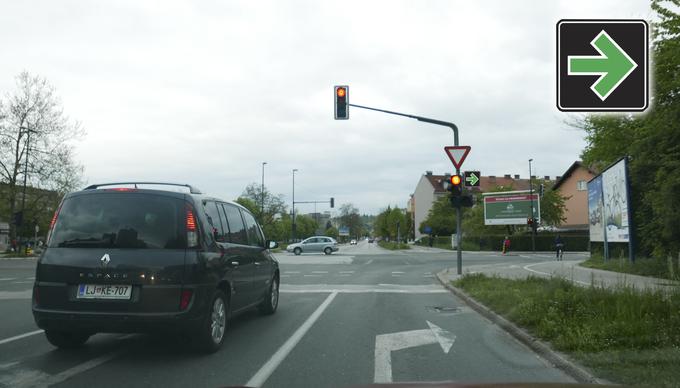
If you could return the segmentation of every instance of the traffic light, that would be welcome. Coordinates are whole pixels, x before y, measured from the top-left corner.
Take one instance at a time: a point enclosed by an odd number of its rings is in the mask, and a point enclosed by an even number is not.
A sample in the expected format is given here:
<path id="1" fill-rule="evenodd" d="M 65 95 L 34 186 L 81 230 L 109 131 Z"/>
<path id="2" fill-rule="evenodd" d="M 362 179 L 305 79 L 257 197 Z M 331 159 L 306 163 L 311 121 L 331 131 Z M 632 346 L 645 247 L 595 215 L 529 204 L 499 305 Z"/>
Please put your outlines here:
<path id="1" fill-rule="evenodd" d="M 539 196 L 542 198 L 544 195 L 544 185 L 542 182 L 539 187 Z"/>
<path id="2" fill-rule="evenodd" d="M 332 196 L 330 199 L 330 208 L 334 208 L 334 199 Z"/>
<path id="3" fill-rule="evenodd" d="M 341 86 L 335 86 L 334 103 L 335 101 L 335 120 L 347 120 L 349 117 L 349 105 L 348 86 L 345 85 Z"/>
<path id="4" fill-rule="evenodd" d="M 463 182 L 461 176 L 457 174 L 453 174 L 449 179 L 451 186 L 449 191 L 451 191 L 453 196 L 458 197 L 462 196 Z"/>

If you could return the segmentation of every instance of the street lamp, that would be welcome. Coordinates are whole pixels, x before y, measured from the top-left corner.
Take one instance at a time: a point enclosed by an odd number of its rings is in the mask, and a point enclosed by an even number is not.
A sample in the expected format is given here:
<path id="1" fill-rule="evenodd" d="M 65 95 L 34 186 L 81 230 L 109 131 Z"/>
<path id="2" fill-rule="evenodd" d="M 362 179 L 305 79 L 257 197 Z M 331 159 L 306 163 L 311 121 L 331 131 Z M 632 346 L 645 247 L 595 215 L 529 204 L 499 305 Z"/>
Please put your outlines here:
<path id="1" fill-rule="evenodd" d="M 23 220 L 25 213 L 25 209 L 26 193 L 27 185 L 28 167 L 29 161 L 30 139 L 30 134 L 37 131 L 32 130 L 28 127 L 20 126 L 20 130 L 26 130 L 27 136 L 26 149 L 24 175 L 23 188 L 21 208 L 21 219 L 23 225 Z M 17 229 L 20 225 L 16 225 Z"/>
<path id="2" fill-rule="evenodd" d="M 260 222 L 264 222 L 264 172 L 265 166 L 268 162 L 262 162 L 262 175 L 261 194 L 261 218 Z"/>
<path id="3" fill-rule="evenodd" d="M 529 166 L 530 188 L 530 197 L 531 209 L 531 213 L 530 217 L 532 221 L 530 226 L 531 226 L 532 251 L 535 252 L 535 233 L 536 229 L 534 215 L 533 191 L 533 185 L 532 166 L 531 164 L 533 160 L 531 157 L 529 160 Z"/>
<path id="4" fill-rule="evenodd" d="M 296 233 L 295 214 L 295 196 L 294 198 L 295 192 L 295 172 L 299 171 L 297 169 L 293 169 L 292 172 L 292 237 L 294 242 L 296 239 Z"/>

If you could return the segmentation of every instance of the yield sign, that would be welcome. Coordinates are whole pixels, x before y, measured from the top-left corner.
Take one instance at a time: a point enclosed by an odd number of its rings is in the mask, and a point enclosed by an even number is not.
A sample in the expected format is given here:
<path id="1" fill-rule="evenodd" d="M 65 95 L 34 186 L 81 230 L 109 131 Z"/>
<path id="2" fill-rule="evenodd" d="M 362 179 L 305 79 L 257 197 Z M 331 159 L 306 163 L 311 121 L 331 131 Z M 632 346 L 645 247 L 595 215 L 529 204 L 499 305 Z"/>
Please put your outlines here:
<path id="1" fill-rule="evenodd" d="M 460 169 L 466 157 L 471 150 L 471 146 L 447 146 L 443 148 L 450 159 L 456 169 Z"/>

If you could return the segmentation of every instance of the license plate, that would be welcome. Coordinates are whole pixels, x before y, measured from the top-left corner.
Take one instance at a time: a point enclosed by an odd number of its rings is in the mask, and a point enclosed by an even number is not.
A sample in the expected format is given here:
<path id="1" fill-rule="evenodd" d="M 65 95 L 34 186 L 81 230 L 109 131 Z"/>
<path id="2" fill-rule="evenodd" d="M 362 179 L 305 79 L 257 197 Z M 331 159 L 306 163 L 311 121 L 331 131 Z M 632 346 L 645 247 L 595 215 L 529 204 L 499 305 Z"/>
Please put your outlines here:
<path id="1" fill-rule="evenodd" d="M 77 298 L 80 299 L 117 299 L 130 300 L 132 285 L 99 285 L 81 284 L 78 289 Z"/>

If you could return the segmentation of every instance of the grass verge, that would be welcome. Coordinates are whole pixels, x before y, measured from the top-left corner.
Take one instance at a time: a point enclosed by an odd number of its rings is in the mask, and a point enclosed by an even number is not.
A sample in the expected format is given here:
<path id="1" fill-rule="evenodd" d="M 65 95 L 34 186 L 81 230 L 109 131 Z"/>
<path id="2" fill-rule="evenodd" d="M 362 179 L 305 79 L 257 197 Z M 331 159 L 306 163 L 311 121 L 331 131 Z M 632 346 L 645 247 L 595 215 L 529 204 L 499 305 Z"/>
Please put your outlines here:
<path id="1" fill-rule="evenodd" d="M 676 259 L 642 258 L 637 258 L 633 264 L 626 258 L 611 259 L 605 262 L 602 256 L 591 256 L 591 258 L 579 264 L 585 267 L 612 271 L 617 272 L 675 280 L 680 280 L 680 260 Z"/>
<path id="2" fill-rule="evenodd" d="M 405 243 L 389 242 L 383 241 L 379 241 L 378 244 L 381 247 L 390 250 L 397 250 L 410 249 L 409 245 Z"/>
<path id="3" fill-rule="evenodd" d="M 680 290 L 676 290 L 669 298 L 658 291 L 642 291 L 627 287 L 613 289 L 597 287 L 580 287 L 565 279 L 531 277 L 520 280 L 513 280 L 476 274 L 467 275 L 453 283 L 477 300 L 527 330 L 540 339 L 550 342 L 555 349 L 569 354 L 600 377 L 617 383 L 648 387 L 679 387 L 680 378 L 680 320 Z"/>

